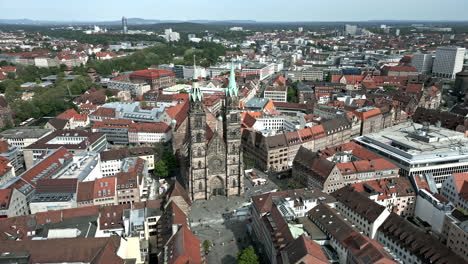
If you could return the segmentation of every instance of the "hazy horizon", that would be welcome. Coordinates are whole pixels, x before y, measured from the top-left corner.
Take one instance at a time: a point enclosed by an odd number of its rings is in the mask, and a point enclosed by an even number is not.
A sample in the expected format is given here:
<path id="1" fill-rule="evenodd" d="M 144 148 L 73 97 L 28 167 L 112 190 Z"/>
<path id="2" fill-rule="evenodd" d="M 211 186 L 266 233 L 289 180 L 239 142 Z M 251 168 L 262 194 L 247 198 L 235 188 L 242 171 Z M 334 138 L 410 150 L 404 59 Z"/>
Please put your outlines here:
<path id="1" fill-rule="evenodd" d="M 98 22 L 119 20 L 123 16 L 130 18 L 140 18 L 152 20 L 175 20 L 179 21 L 200 20 L 254 20 L 260 22 L 362 22 L 372 20 L 403 21 L 467 21 L 466 10 L 468 10 L 468 1 L 460 0 L 447 0 L 442 2 L 433 0 L 398 0 L 382 3 L 369 0 L 337 0 L 330 2 L 326 2 L 314 0 L 294 0 L 290 1 L 268 0 L 259 0 L 253 1 L 239 0 L 234 3 L 222 4 L 218 1 L 208 0 L 176 0 L 171 2 L 154 0 L 141 0 L 134 4 L 128 1 L 118 0 L 111 1 L 107 0 L 92 1 L 88 0 L 66 2 L 65 6 L 62 1 L 54 0 L 33 1 L 29 0 L 18 2 L 10 1 L 0 3 L 0 8 L 2 12 L 0 19 L 25 19 L 51 21 L 79 22 L 94 21 Z"/>

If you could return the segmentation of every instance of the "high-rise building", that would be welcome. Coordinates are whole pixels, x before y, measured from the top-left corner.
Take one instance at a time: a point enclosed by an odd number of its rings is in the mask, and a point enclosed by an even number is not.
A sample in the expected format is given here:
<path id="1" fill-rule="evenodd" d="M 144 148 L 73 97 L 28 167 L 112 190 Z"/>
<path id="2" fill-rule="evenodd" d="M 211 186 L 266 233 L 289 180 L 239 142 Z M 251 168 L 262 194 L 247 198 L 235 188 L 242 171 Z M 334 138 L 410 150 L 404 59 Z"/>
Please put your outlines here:
<path id="1" fill-rule="evenodd" d="M 433 66 L 433 62 L 434 60 L 433 55 L 429 54 L 417 53 L 415 54 L 414 54 L 412 59 L 411 62 L 412 66 L 416 68 L 419 73 L 421 73 L 426 74 L 431 72 Z"/>
<path id="2" fill-rule="evenodd" d="M 357 34 L 357 29 L 358 29 L 357 25 L 352 25 L 346 24 L 345 27 L 345 35 L 349 35 L 354 36 Z"/>
<path id="3" fill-rule="evenodd" d="M 124 17 L 122 17 L 122 32 L 123 34 L 127 34 L 128 32 L 127 19 L 124 15 Z"/>
<path id="4" fill-rule="evenodd" d="M 444 78 L 449 78 L 454 80 L 456 73 L 461 72 L 463 68 L 464 56 L 467 49 L 459 47 L 451 46 L 447 46 L 445 47 L 441 47 L 437 48 L 436 54 L 432 70 L 433 76 Z"/>

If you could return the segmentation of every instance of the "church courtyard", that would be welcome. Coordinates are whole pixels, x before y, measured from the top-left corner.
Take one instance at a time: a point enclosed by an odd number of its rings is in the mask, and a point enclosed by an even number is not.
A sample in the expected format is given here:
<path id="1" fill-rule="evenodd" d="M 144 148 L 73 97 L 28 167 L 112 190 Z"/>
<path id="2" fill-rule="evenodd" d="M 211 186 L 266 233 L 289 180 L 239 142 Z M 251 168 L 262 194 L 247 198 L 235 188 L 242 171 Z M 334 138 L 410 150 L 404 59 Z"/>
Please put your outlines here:
<path id="1" fill-rule="evenodd" d="M 220 263 L 225 264 L 236 263 L 237 253 L 245 247 L 252 244 L 247 230 L 249 214 L 247 215 L 251 197 L 260 194 L 278 189 L 277 185 L 268 179 L 267 185 L 253 186 L 249 179 L 245 179 L 244 184 L 245 190 L 243 196 L 230 196 L 232 197 L 217 196 L 210 200 L 199 200 L 194 202 L 192 206 L 189 218 L 192 231 L 201 242 L 208 240 L 213 243 L 213 246 L 208 254 L 207 259 L 208 263 Z"/>

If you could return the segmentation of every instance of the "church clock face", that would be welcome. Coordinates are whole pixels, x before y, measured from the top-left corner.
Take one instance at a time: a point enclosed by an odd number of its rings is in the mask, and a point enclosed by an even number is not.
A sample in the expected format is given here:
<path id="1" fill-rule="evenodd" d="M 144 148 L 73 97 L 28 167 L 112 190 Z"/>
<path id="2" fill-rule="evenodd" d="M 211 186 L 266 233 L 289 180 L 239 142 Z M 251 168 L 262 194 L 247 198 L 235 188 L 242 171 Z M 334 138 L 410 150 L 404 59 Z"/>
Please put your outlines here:
<path id="1" fill-rule="evenodd" d="M 211 171 L 215 172 L 219 172 L 223 170 L 223 163 L 222 159 L 221 159 L 217 157 L 213 157 L 209 162 L 209 167 Z"/>

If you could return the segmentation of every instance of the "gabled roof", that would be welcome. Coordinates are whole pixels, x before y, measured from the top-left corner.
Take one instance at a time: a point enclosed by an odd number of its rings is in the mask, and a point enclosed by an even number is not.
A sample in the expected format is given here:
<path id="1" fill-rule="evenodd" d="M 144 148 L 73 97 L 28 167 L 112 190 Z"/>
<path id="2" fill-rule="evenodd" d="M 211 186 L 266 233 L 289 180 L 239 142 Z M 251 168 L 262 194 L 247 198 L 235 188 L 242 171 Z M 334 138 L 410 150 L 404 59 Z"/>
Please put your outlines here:
<path id="1" fill-rule="evenodd" d="M 383 233 L 388 239 L 392 240 L 402 248 L 409 252 L 410 254 L 414 254 L 422 263 L 445 264 L 458 263 L 466 263 L 466 261 L 433 236 L 420 229 L 405 219 L 394 213 L 391 213 L 384 223 L 379 227 L 379 231 Z"/>
<path id="2" fill-rule="evenodd" d="M 181 103 L 171 107 L 165 109 L 165 113 L 171 117 L 172 119 L 176 121 L 176 129 L 178 128 L 187 117 L 189 108 L 190 105 L 188 101 L 185 101 Z"/>
<path id="3" fill-rule="evenodd" d="M 101 107 L 97 109 L 97 110 L 90 114 L 90 115 L 95 116 L 107 117 L 114 118 L 116 117 L 116 113 L 114 108 L 109 108 Z"/>
<path id="4" fill-rule="evenodd" d="M 176 180 L 168 192 L 168 200 L 173 197 L 182 197 L 188 205 L 191 205 L 191 201 L 188 194 L 187 190 Z"/>
<path id="5" fill-rule="evenodd" d="M 324 253 L 319 245 L 310 238 L 305 236 L 306 235 L 302 235 L 297 238 L 285 248 L 286 253 L 289 261 L 289 263 L 306 263 L 321 264 L 330 263 L 328 259 Z"/>
<path id="6" fill-rule="evenodd" d="M 65 119 L 53 118 L 48 121 L 49 124 L 57 130 L 61 130 L 65 128 L 69 121 L 70 120 Z"/>
<path id="7" fill-rule="evenodd" d="M 166 252 L 170 253 L 167 256 L 167 264 L 198 264 L 202 263 L 201 253 L 200 242 L 194 234 L 190 231 L 186 225 L 183 225 L 170 239 L 166 244 Z"/>
<path id="8" fill-rule="evenodd" d="M 171 128 L 167 124 L 162 122 L 157 122 L 159 123 L 135 123 L 131 124 L 128 131 L 131 132 L 151 133 L 167 133 Z"/>
<path id="9" fill-rule="evenodd" d="M 352 211 L 368 221 L 368 222 L 373 223 L 386 209 L 385 207 L 376 203 L 363 194 L 356 191 L 354 189 L 352 186 L 347 186 L 333 192 L 331 195 L 336 198 L 336 200 L 352 210 Z"/>
<path id="10" fill-rule="evenodd" d="M 86 182 L 80 182 L 77 187 L 77 202 L 85 202 L 92 201 L 93 199 L 93 194 L 95 181 L 88 181 Z"/>
<path id="11" fill-rule="evenodd" d="M 456 188 L 456 191 L 460 197 L 466 201 L 468 201 L 468 173 L 454 173 L 453 176 Z"/>
<path id="12" fill-rule="evenodd" d="M 8 188 L 6 189 L 0 189 L 0 210 L 7 210 L 9 207 L 13 190 L 12 188 Z"/>
<path id="13" fill-rule="evenodd" d="M 116 236 L 112 236 L 107 238 L 70 238 L 58 239 L 36 240 L 2 241 L 0 241 L 0 246 L 3 252 L 18 253 L 28 252 L 29 256 L 29 263 L 88 263 L 103 264 L 108 263 L 123 264 L 124 260 L 117 256 L 117 251 L 120 245 L 120 237 Z M 44 254 L 48 252 L 51 254 Z"/>
<path id="14" fill-rule="evenodd" d="M 73 155 L 69 152 L 63 147 L 61 147 L 55 151 L 44 159 L 35 164 L 34 166 L 22 174 L 20 176 L 21 180 L 35 187 L 37 180 L 42 179 L 48 179 L 58 171 L 59 171 L 64 167 L 65 163 L 70 161 L 73 159 Z"/>

